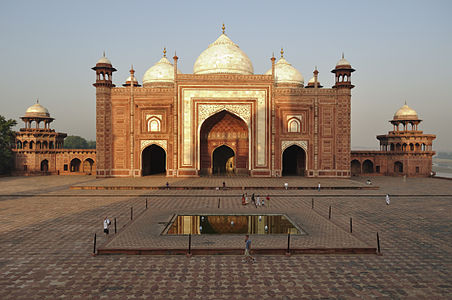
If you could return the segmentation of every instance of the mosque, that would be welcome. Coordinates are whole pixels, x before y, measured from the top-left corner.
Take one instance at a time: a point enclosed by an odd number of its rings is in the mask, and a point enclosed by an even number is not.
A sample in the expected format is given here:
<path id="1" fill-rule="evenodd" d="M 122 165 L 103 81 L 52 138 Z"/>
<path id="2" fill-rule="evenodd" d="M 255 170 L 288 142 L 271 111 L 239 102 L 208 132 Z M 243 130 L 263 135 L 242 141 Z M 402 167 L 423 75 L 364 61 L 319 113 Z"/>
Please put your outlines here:
<path id="1" fill-rule="evenodd" d="M 26 173 L 34 171 L 57 173 L 95 172 L 98 177 L 139 177 L 154 174 L 162 174 L 168 177 L 192 177 L 216 175 L 266 177 L 294 176 L 348 178 L 353 175 L 367 174 L 426 176 L 431 174 L 432 144 L 435 135 L 427 135 L 418 130 L 419 119 L 416 112 L 405 105 L 393 117 L 394 130 L 383 136 L 378 136 L 381 146 L 379 151 L 351 151 L 351 113 L 352 65 L 342 56 L 333 69 L 336 84 L 328 89 L 319 83 L 317 68 L 306 85 L 300 72 L 287 61 L 281 48 L 281 58 L 271 57 L 266 74 L 255 74 L 251 60 L 226 34 L 223 24 L 222 34 L 201 53 L 195 62 L 192 74 L 182 74 L 178 68 L 178 58 L 175 54 L 171 63 L 164 49 L 162 58 L 145 72 L 141 85 L 136 78 L 132 67 L 129 76 L 121 87 L 113 85 L 113 74 L 116 70 L 109 59 L 103 55 L 92 69 L 96 72 L 96 148 L 95 158 L 89 150 L 61 149 L 65 134 L 56 133 L 48 127 L 52 119 L 45 108 L 37 104 L 29 108 L 23 118 L 25 126 L 16 136 L 16 169 Z M 29 138 L 33 136 L 33 143 L 40 142 L 40 148 L 31 148 Z M 42 167 L 42 160 L 48 160 L 47 167 Z M 36 122 L 36 128 L 31 129 L 31 122 Z M 38 128 L 43 121 L 44 129 Z M 37 156 L 31 160 L 27 156 Z"/>

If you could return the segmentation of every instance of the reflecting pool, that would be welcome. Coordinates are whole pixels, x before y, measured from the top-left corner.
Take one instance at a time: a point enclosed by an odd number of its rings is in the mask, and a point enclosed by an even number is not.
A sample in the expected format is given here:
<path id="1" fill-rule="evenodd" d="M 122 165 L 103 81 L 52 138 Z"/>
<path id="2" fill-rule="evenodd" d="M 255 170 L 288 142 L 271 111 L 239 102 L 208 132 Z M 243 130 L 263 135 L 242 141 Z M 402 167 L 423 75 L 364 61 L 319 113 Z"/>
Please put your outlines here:
<path id="1" fill-rule="evenodd" d="M 163 234 L 176 235 L 191 234 L 195 235 L 206 234 L 288 234 L 305 234 L 302 230 L 292 223 L 290 219 L 284 215 L 178 215 L 173 218 L 168 229 L 163 232 Z"/>

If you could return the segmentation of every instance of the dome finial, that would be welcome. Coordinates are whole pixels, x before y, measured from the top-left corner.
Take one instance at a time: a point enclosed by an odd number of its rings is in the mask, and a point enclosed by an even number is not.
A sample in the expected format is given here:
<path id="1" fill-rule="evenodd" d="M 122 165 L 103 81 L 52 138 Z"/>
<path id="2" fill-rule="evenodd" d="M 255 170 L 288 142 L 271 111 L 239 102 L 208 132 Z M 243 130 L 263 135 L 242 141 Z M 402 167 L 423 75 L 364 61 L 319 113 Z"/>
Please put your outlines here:
<path id="1" fill-rule="evenodd" d="M 225 34 L 225 25 L 223 22 L 222 27 L 222 34 Z"/>
<path id="2" fill-rule="evenodd" d="M 281 58 L 283 58 L 284 52 L 283 48 L 281 48 L 280 55 L 281 53 Z"/>
<path id="3" fill-rule="evenodd" d="M 315 66 L 315 71 L 317 71 L 317 66 Z"/>
<path id="4" fill-rule="evenodd" d="M 105 49 L 103 52 L 103 57 L 106 57 L 105 53 Z"/>
<path id="5" fill-rule="evenodd" d="M 37 98 L 37 104 L 39 104 L 39 98 Z"/>
<path id="6" fill-rule="evenodd" d="M 344 59 L 344 52 L 342 52 L 342 59 Z"/>
<path id="7" fill-rule="evenodd" d="M 272 52 L 272 58 L 276 57 L 274 56 L 274 52 Z"/>
<path id="8" fill-rule="evenodd" d="M 166 47 L 164 47 L 163 52 L 163 57 L 166 57 L 166 54 L 167 50 L 166 52 Z"/>
<path id="9" fill-rule="evenodd" d="M 405 99 L 405 105 L 407 105 L 407 101 Z"/>

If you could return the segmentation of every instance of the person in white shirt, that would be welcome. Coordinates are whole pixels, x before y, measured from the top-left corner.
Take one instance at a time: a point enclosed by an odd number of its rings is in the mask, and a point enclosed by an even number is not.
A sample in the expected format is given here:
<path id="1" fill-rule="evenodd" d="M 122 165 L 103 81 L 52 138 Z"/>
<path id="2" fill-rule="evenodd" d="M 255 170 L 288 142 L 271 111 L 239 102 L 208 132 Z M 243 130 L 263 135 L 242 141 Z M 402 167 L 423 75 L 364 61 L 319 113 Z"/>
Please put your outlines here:
<path id="1" fill-rule="evenodd" d="M 389 205 L 390 203 L 390 199 L 389 194 L 386 194 L 386 204 Z"/>
<path id="2" fill-rule="evenodd" d="M 104 230 L 104 232 L 107 236 L 109 233 L 109 226 L 111 223 L 111 221 L 107 218 L 109 217 L 105 217 L 103 224 Z"/>

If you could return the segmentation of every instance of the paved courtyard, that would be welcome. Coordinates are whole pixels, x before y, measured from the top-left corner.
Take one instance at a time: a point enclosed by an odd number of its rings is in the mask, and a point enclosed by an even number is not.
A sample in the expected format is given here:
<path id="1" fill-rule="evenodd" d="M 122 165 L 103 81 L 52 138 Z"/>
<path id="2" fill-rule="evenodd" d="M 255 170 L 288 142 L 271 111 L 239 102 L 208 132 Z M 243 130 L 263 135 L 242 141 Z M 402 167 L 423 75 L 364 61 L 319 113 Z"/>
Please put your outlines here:
<path id="1" fill-rule="evenodd" d="M 51 176 L 0 178 L 0 299 L 44 299 L 67 298 L 81 299 L 100 298 L 123 299 L 129 298 L 178 299 L 363 299 L 449 299 L 452 294 L 452 181 L 436 179 L 409 179 L 381 177 L 371 178 L 377 190 L 281 190 L 257 190 L 253 192 L 272 195 L 271 209 L 292 211 L 310 209 L 311 198 L 315 198 L 315 212 L 328 220 L 328 207 L 332 205 L 333 217 L 330 223 L 346 232 L 349 225 L 349 217 L 353 217 L 353 236 L 365 243 L 376 246 L 375 234 L 380 232 L 382 255 L 302 255 L 284 256 L 258 255 L 256 264 L 244 263 L 241 256 L 191 256 L 110 255 L 92 256 L 94 232 L 99 236 L 98 243 L 102 245 L 106 240 L 102 233 L 102 221 L 105 216 L 116 217 L 120 228 L 130 219 L 130 207 L 134 207 L 134 215 L 144 211 L 147 197 L 149 209 L 162 212 L 177 209 L 197 211 L 216 204 L 215 199 L 221 198 L 221 212 L 254 211 L 249 207 L 241 207 L 239 201 L 240 190 L 72 190 L 71 185 L 99 185 L 101 181 L 89 176 Z M 110 180 L 109 185 L 133 185 L 130 179 Z M 273 179 L 265 183 L 271 186 L 282 186 L 284 179 Z M 387 193 L 392 195 L 390 207 L 385 205 L 383 196 Z M 218 185 L 223 179 L 209 177 L 209 184 Z M 248 178 L 240 178 L 238 185 L 249 185 Z M 359 186 L 368 178 L 360 178 L 351 184 Z M 166 180 L 162 178 L 144 178 L 140 182 L 150 181 Z M 337 184 L 329 180 L 321 180 L 322 186 Z M 228 184 L 234 185 L 234 179 L 228 179 Z M 325 236 L 333 241 L 336 236 Z M 300 185 L 308 184 L 300 180 Z"/>

